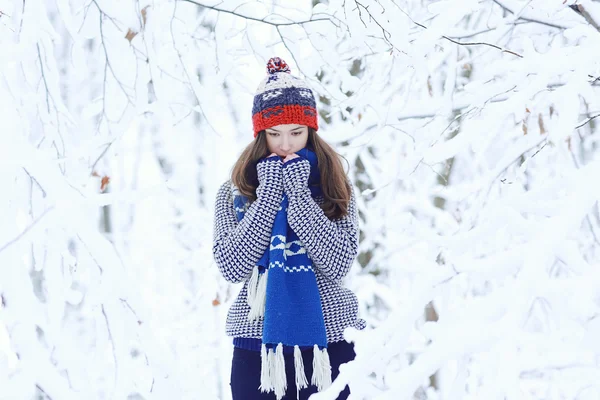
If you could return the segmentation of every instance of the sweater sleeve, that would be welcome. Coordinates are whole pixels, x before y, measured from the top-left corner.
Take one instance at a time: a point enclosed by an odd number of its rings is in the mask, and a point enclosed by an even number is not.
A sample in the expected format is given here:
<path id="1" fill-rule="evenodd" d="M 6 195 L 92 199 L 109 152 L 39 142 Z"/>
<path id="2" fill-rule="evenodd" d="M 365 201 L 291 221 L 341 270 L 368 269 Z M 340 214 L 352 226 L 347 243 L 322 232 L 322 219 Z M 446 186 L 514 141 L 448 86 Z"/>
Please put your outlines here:
<path id="1" fill-rule="evenodd" d="M 358 243 L 359 239 L 358 220 L 354 190 L 351 185 L 351 196 L 347 215 L 331 222 L 324 212 L 314 200 L 311 195 L 310 189 L 301 182 L 305 179 L 299 175 L 306 173 L 299 170 L 306 169 L 307 162 L 303 163 L 296 162 L 284 167 L 284 178 L 286 190 L 289 199 L 288 214 L 288 222 L 303 244 L 315 265 L 324 275 L 333 280 L 341 279 L 347 274 L 358 253 Z"/>
<path id="2" fill-rule="evenodd" d="M 270 234 L 275 216 L 279 207 L 282 188 L 278 189 L 275 185 L 262 188 L 263 195 L 258 197 L 249 207 L 238 224 L 234 208 L 231 182 L 229 181 L 221 186 L 216 197 L 214 227 L 213 256 L 221 273 L 226 280 L 233 283 L 238 283 L 245 280 L 263 254 L 270 242 Z"/>

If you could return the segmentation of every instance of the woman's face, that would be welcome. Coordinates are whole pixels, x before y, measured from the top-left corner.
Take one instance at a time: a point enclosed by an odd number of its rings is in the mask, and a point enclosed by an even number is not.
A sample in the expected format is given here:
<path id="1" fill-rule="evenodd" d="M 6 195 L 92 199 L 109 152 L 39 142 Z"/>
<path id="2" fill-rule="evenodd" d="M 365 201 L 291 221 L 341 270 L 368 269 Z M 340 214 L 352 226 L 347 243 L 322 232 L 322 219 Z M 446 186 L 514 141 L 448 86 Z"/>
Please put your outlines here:
<path id="1" fill-rule="evenodd" d="M 266 129 L 266 135 L 267 145 L 270 153 L 275 153 L 281 157 L 285 157 L 300 150 L 306 146 L 308 138 L 308 127 L 303 125 L 291 124 L 282 124 Z"/>

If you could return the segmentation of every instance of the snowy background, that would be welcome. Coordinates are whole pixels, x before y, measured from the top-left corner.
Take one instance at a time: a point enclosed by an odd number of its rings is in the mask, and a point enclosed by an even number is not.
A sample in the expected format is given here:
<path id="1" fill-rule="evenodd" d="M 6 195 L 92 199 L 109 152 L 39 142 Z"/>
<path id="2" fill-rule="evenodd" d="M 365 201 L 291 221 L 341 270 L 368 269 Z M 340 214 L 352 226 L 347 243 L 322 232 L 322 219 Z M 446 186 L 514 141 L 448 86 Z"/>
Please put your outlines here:
<path id="1" fill-rule="evenodd" d="M 600 128 L 600 0 L 569 0 L 224 0 L 219 2 L 183 0 L 0 0 L 0 400 L 128 399 L 228 399 L 232 340 L 224 335 L 225 314 L 240 287 L 224 282 L 211 257 L 214 197 L 242 148 L 251 141 L 251 101 L 270 57 L 280 56 L 317 92 L 322 136 L 348 160 L 350 175 L 359 193 L 361 252 L 345 284 L 357 293 L 368 330 L 346 332 L 359 354 L 329 390 L 312 398 L 331 399 L 349 381 L 355 399 L 431 400 L 600 399 Z"/>

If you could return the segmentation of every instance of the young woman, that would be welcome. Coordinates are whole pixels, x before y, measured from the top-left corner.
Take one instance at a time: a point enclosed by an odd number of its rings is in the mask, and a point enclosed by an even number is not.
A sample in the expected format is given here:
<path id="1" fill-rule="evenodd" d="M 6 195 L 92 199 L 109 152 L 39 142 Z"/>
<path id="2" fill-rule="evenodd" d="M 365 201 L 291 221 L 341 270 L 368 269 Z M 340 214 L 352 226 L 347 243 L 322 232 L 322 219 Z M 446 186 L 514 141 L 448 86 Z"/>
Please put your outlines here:
<path id="1" fill-rule="evenodd" d="M 253 105 L 254 139 L 243 152 L 234 166 L 231 179 L 222 185 L 216 197 L 213 255 L 220 271 L 227 281 L 245 283 L 227 316 L 226 333 L 233 337 L 234 350 L 230 383 L 234 400 L 275 399 L 307 399 L 311 394 L 326 388 L 339 373 L 339 365 L 355 358 L 353 345 L 343 340 L 343 330 L 348 327 L 363 329 L 366 322 L 358 317 L 358 303 L 355 295 L 341 285 L 341 280 L 348 272 L 357 254 L 358 242 L 358 220 L 354 192 L 345 173 L 339 156 L 317 133 L 317 112 L 313 93 L 301 79 L 293 76 L 283 60 L 273 57 L 267 64 L 268 75 L 259 86 Z M 346 399 L 350 393 L 347 386 L 337 399 Z"/>

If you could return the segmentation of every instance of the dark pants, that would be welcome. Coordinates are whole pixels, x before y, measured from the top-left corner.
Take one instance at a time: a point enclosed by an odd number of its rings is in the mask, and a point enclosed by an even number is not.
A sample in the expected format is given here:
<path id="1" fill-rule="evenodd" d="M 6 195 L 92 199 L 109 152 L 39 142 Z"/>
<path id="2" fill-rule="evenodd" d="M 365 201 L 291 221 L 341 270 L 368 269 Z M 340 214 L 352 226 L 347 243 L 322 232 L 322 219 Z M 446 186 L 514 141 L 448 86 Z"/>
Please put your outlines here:
<path id="1" fill-rule="evenodd" d="M 259 389 L 260 383 L 261 361 L 260 352 L 242 349 L 234 348 L 230 383 L 231 387 L 233 400 L 272 400 L 276 398 L 274 392 L 262 393 Z M 354 359 L 355 355 L 353 344 L 342 341 L 328 344 L 328 352 L 332 369 L 332 381 L 338 376 L 340 365 Z M 289 400 L 296 399 L 296 390 L 293 354 L 284 354 L 286 370 L 287 386 L 286 394 L 282 399 Z M 313 350 L 302 351 L 303 360 L 307 379 L 310 383 L 312 375 Z M 310 385 L 309 387 L 301 390 L 299 394 L 299 400 L 307 400 L 311 394 L 317 393 L 317 387 Z M 347 385 L 337 398 L 339 400 L 346 400 L 350 393 Z"/>

